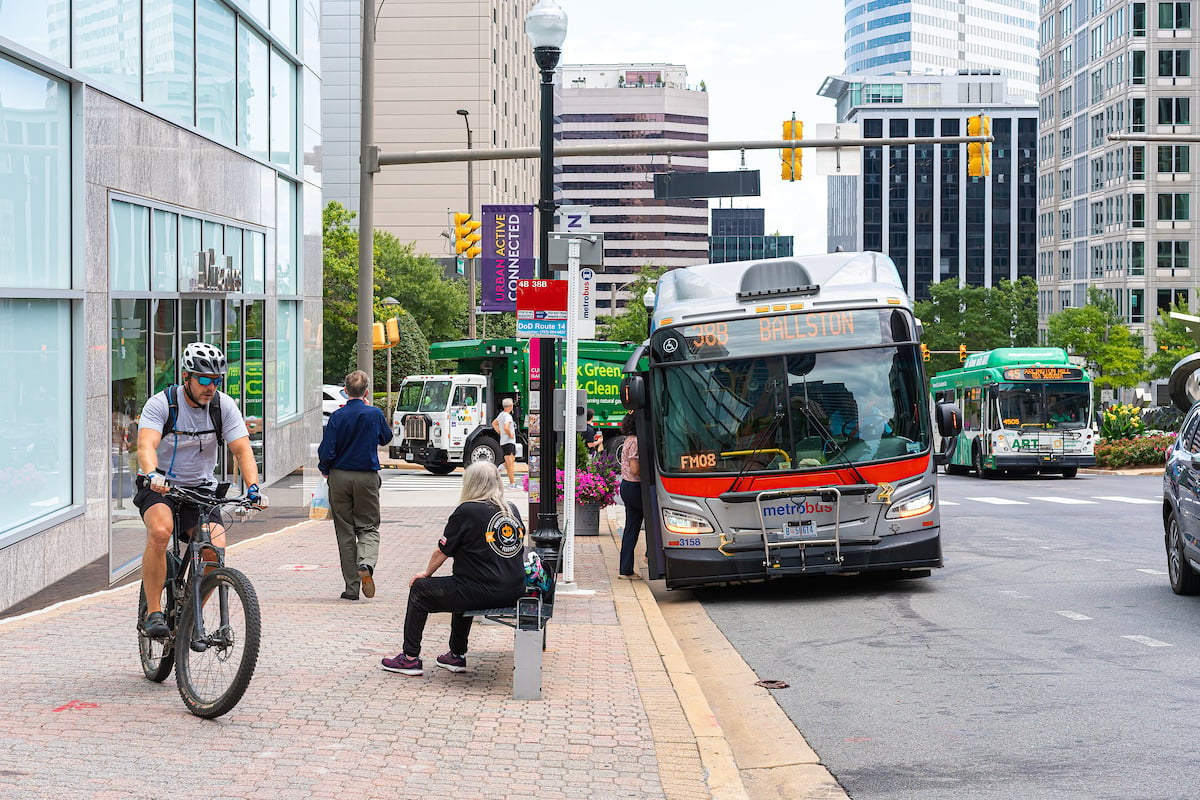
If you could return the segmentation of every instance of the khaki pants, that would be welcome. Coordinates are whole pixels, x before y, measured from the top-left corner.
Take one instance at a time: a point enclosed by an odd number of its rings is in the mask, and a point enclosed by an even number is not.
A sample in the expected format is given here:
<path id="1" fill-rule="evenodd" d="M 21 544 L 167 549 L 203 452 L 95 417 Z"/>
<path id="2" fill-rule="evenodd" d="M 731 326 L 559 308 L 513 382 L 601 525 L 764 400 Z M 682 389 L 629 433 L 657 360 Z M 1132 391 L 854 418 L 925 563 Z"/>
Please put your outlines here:
<path id="1" fill-rule="evenodd" d="M 382 481 L 378 473 L 371 471 L 348 471 L 332 469 L 328 477 L 330 505 L 340 557 L 340 565 L 345 583 L 345 591 L 357 595 L 361 589 L 357 566 L 364 564 L 374 568 L 378 559 L 380 511 L 379 494 Z"/>

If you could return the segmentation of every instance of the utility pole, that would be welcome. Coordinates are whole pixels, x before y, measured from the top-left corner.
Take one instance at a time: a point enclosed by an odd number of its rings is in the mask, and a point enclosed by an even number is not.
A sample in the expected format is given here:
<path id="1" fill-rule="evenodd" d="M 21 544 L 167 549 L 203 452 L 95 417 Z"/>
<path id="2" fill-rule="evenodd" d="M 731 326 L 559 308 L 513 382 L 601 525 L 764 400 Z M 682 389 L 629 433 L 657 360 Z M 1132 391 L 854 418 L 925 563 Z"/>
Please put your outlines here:
<path id="1" fill-rule="evenodd" d="M 373 144 L 374 69 L 375 5 L 373 0 L 363 0 L 362 6 L 360 145 L 360 169 L 358 307 L 357 368 L 373 377 L 373 325 L 374 321 L 373 246 L 373 174 L 379 171 L 379 151 Z"/>

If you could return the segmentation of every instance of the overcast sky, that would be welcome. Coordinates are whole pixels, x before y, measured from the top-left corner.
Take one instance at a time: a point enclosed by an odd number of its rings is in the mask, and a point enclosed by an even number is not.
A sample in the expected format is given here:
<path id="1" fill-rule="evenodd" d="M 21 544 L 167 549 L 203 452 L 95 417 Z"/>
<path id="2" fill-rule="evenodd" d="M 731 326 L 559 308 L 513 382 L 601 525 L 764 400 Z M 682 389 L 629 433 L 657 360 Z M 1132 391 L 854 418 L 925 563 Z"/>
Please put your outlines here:
<path id="1" fill-rule="evenodd" d="M 815 137 L 815 123 L 832 123 L 836 120 L 834 102 L 816 94 L 828 74 L 840 74 L 843 67 L 843 0 L 750 0 L 742 4 L 723 0 L 557 0 L 569 17 L 562 64 L 645 62 L 661 62 L 687 66 L 689 85 L 704 81 L 709 94 L 709 139 L 716 141 L 780 138 L 782 121 L 795 112 L 809 138 Z M 795 184 L 781 181 L 778 150 L 760 150 L 746 152 L 747 167 L 761 170 L 762 196 L 733 199 L 734 207 L 765 207 L 767 232 L 794 236 L 796 254 L 826 252 L 826 178 L 815 175 L 813 151 L 805 152 L 804 178 Z M 735 151 L 710 153 L 710 171 L 738 170 L 741 156 Z"/>

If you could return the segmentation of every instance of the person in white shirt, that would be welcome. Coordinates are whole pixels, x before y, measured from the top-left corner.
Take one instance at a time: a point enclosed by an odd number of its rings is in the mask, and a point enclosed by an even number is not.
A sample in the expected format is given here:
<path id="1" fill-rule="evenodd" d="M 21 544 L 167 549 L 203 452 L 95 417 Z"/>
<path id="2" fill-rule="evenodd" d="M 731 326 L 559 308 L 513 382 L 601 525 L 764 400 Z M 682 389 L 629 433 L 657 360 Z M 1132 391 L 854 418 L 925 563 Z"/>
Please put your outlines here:
<path id="1" fill-rule="evenodd" d="M 505 398 L 502 402 L 502 411 L 493 421 L 492 426 L 498 434 L 507 475 L 509 488 L 516 488 L 515 477 L 516 436 L 515 425 L 512 413 L 514 401 L 510 398 Z"/>

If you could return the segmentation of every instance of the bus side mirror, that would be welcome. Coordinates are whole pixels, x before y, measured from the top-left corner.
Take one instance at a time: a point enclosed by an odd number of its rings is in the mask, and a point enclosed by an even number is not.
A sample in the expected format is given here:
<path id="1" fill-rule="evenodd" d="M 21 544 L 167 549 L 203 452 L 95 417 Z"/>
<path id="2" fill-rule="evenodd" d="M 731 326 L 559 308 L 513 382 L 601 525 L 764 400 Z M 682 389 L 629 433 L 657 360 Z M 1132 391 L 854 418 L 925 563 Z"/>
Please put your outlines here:
<path id="1" fill-rule="evenodd" d="M 623 406 L 627 411 L 639 411 L 645 406 L 645 385 L 643 375 L 630 375 L 623 378 L 620 385 L 620 399 Z"/>
<path id="2" fill-rule="evenodd" d="M 936 407 L 936 421 L 939 433 L 942 437 L 949 437 L 957 435 L 962 429 L 961 416 L 957 406 L 950 403 L 939 403 Z"/>

